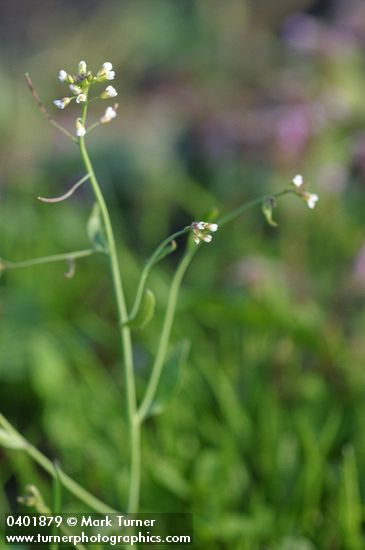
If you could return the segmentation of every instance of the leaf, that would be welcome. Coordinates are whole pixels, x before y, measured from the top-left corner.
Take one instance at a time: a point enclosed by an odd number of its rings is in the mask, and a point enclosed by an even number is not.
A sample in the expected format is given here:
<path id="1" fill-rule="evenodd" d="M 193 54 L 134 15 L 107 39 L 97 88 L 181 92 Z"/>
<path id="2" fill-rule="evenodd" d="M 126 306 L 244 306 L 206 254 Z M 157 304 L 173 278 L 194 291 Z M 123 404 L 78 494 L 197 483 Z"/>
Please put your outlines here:
<path id="1" fill-rule="evenodd" d="M 4 429 L 0 428 L 0 446 L 11 449 L 18 449 L 16 450 L 24 449 L 25 445 L 23 441 L 21 440 L 16 436 L 7 432 Z"/>
<path id="2" fill-rule="evenodd" d="M 101 217 L 99 204 L 95 203 L 88 221 L 87 224 L 87 230 L 88 236 L 95 249 L 103 252 L 107 251 L 107 247 L 102 220 Z"/>
<path id="3" fill-rule="evenodd" d="M 0 278 L 4 272 L 6 268 L 5 260 L 4 262 L 0 256 Z"/>
<path id="4" fill-rule="evenodd" d="M 150 416 L 162 413 L 177 387 L 181 372 L 187 358 L 190 348 L 190 343 L 188 340 L 184 340 L 178 343 L 173 349 L 164 366 L 157 391 L 153 402 L 146 416 Z"/>
<path id="5" fill-rule="evenodd" d="M 276 228 L 278 224 L 273 220 L 273 208 L 275 205 L 273 199 L 269 199 L 265 201 L 264 201 L 262 205 L 262 210 L 268 224 Z"/>
<path id="6" fill-rule="evenodd" d="M 127 326 L 135 330 L 142 329 L 150 322 L 153 317 L 155 309 L 156 300 L 153 292 L 149 289 L 145 289 L 137 313 L 131 318 L 126 321 L 122 326 Z"/>

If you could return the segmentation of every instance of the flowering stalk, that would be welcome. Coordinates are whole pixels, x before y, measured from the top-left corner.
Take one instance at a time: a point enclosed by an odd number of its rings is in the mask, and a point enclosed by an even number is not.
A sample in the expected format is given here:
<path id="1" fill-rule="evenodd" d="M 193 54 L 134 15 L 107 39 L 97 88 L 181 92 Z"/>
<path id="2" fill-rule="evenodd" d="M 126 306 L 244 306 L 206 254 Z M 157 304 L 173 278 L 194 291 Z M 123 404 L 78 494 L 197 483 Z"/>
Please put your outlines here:
<path id="1" fill-rule="evenodd" d="M 138 419 L 141 423 L 147 416 L 156 394 L 161 376 L 167 353 L 168 346 L 175 314 L 178 296 L 183 278 L 198 248 L 189 246 L 187 251 L 183 257 L 176 271 L 171 284 L 167 306 L 158 348 L 148 384 L 144 397 L 138 411 Z"/>
<path id="2" fill-rule="evenodd" d="M 215 222 L 196 221 L 169 236 L 157 246 L 142 270 L 133 306 L 129 315 L 127 309 L 117 251 L 110 215 L 87 150 L 85 140 L 86 134 L 98 126 L 112 121 L 117 115 L 118 104 L 107 107 L 100 120 L 87 128 L 87 117 L 88 105 L 97 99 L 107 99 L 117 96 L 117 91 L 109 84 L 104 91 L 96 97 L 89 99 L 89 93 L 91 85 L 114 79 L 115 74 L 111 63 L 106 62 L 95 76 L 88 70 L 85 61 L 80 61 L 77 75 L 71 75 L 62 69 L 59 73 L 59 80 L 69 85 L 72 96 L 54 100 L 55 107 L 65 109 L 73 100 L 82 107 L 81 116 L 76 119 L 76 137 L 52 119 L 41 102 L 28 74 L 26 76 L 28 85 L 40 109 L 53 125 L 79 145 L 81 155 L 87 174 L 64 194 L 55 198 L 38 198 L 47 203 L 59 202 L 70 197 L 82 183 L 89 180 L 93 190 L 105 233 L 106 239 L 105 247 L 95 244 L 94 248 L 28 260 L 21 262 L 11 262 L 0 259 L 0 273 L 5 270 L 26 267 L 53 262 L 66 261 L 70 264 L 70 269 L 66 276 L 72 276 L 75 260 L 100 252 L 106 253 L 109 257 L 110 267 L 117 306 L 126 384 L 128 418 L 130 437 L 130 462 L 128 512 L 133 513 L 137 512 L 139 507 L 141 476 L 141 434 L 142 426 L 150 411 L 156 396 L 165 363 L 173 325 L 178 297 L 183 278 L 193 258 L 203 243 L 210 243 L 215 232 L 221 227 L 240 216 L 251 207 L 262 204 L 267 221 L 272 225 L 276 225 L 272 218 L 272 210 L 276 199 L 288 194 L 295 194 L 307 203 L 309 208 L 314 208 L 319 196 L 306 190 L 306 184 L 300 174 L 296 175 L 289 186 L 279 192 L 258 198 L 242 205 L 224 215 Z M 148 276 L 153 266 L 176 248 L 176 238 L 191 233 L 185 252 L 176 270 L 171 283 L 161 334 L 147 386 L 139 406 L 137 401 L 131 337 L 131 321 L 135 320 L 141 307 Z M 0 415 L 0 424 L 3 428 L 5 440 L 14 437 L 15 448 L 23 449 L 42 467 L 54 477 L 55 473 L 54 465 L 43 455 L 31 445 Z M 59 480 L 71 493 L 97 511 L 102 513 L 115 511 L 91 495 L 61 471 L 57 472 Z"/>
<path id="3" fill-rule="evenodd" d="M 136 421 L 137 404 L 130 329 L 124 324 L 128 317 L 117 253 L 114 235 L 108 209 L 98 182 L 86 148 L 84 135 L 79 136 L 80 152 L 87 172 L 90 176 L 90 179 L 97 202 L 99 206 L 106 234 L 112 276 L 117 305 L 122 344 L 122 349 L 124 357 L 124 364 L 126 381 L 128 414 L 131 446 L 131 477 L 134 481 L 133 486 L 129 494 L 128 512 L 134 512 L 138 511 L 140 478 L 140 455 L 139 451 L 140 443 L 140 432 L 139 425 Z M 87 108 L 87 102 L 85 102 L 83 108 L 81 120 L 84 127 L 86 126 Z"/>
<path id="4" fill-rule="evenodd" d="M 0 259 L 0 271 L 10 270 L 29 267 L 37 265 L 58 262 L 66 261 L 67 262 L 93 255 L 98 251 L 94 249 L 86 249 L 77 251 L 35 258 L 28 260 L 16 262 L 13 262 L 2 259 Z"/>

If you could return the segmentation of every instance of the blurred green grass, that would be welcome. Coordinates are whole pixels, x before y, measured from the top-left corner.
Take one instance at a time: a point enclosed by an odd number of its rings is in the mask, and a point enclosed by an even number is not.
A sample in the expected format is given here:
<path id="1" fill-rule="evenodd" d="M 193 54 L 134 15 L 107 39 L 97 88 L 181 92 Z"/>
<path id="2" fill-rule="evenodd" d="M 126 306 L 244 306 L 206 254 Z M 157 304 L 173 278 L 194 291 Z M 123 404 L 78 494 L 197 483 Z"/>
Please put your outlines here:
<path id="1" fill-rule="evenodd" d="M 2 67 L 0 76 L 4 92 L 0 108 L 1 146 L 0 256 L 15 260 L 87 247 L 85 224 L 93 201 L 86 187 L 69 202 L 47 206 L 36 201 L 37 195 L 58 195 L 81 175 L 77 152 L 44 122 L 23 85 L 22 73 L 29 70 L 46 104 L 63 92 L 56 78 L 59 68 L 73 68 L 82 57 L 96 68 L 106 59 L 116 64 L 120 107 L 118 120 L 90 138 L 91 153 L 112 210 L 128 296 L 132 297 L 141 267 L 151 248 L 170 232 L 204 216 L 213 206 L 223 211 L 266 192 L 281 189 L 296 172 L 304 172 L 321 199 L 314 213 L 290 196 L 274 210 L 279 229 L 267 227 L 258 208 L 225 228 L 195 258 L 181 293 L 172 341 L 191 340 L 191 351 L 176 392 L 165 413 L 148 422 L 143 441 L 143 511 L 194 511 L 197 548 L 300 550 L 323 549 L 354 550 L 363 548 L 365 446 L 363 436 L 365 347 L 363 342 L 365 270 L 358 256 L 364 243 L 363 215 L 364 139 L 362 43 L 345 14 L 333 7 L 325 19 L 299 12 L 310 5 L 300 2 L 270 10 L 239 1 L 141 1 L 93 3 L 86 14 L 72 2 L 34 3 L 4 2 Z M 128 441 L 116 317 L 107 265 L 102 257 L 79 261 L 74 279 L 63 278 L 64 266 L 54 265 L 8 273 L 0 279 L 0 409 L 36 445 L 87 488 L 117 508 L 126 500 Z M 146 380 L 159 333 L 169 285 L 180 250 L 154 269 L 150 282 L 159 302 L 155 322 L 138 335 L 135 350 L 139 392 Z M 34 482 L 51 502 L 49 480 L 19 452 L 0 454 L 0 510 L 11 510 L 26 483 Z M 83 511 L 83 506 L 64 493 L 63 511 Z M 72 109 L 56 115 L 72 128 L 75 113 Z M 303 25 L 309 47 L 299 42 Z M 355 2 L 351 14 L 362 7 Z M 18 34 L 23 23 L 27 33 Z"/>

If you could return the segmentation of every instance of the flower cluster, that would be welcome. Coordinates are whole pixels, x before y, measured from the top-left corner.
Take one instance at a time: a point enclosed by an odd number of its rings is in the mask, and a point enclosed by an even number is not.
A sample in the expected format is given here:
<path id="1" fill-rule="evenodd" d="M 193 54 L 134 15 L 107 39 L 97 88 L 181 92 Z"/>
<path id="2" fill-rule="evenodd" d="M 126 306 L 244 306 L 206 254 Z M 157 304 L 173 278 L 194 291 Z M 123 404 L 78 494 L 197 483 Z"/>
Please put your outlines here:
<path id="1" fill-rule="evenodd" d="M 212 241 L 212 237 L 211 233 L 217 231 L 218 227 L 217 223 L 210 223 L 201 221 L 199 222 L 194 222 L 190 225 L 193 231 L 193 238 L 195 243 L 198 244 L 202 241 L 209 243 Z"/>
<path id="2" fill-rule="evenodd" d="M 115 76 L 112 63 L 108 62 L 103 63 L 102 68 L 94 75 L 87 67 L 87 63 L 83 60 L 79 62 L 77 75 L 68 73 L 64 69 L 60 69 L 58 77 L 61 82 L 68 84 L 71 94 L 61 99 L 56 99 L 53 103 L 57 108 L 62 109 L 66 107 L 74 100 L 78 104 L 87 102 L 90 87 L 94 84 L 101 83 L 109 80 L 113 80 Z M 103 116 L 101 117 L 99 122 L 103 124 L 109 122 L 116 117 L 117 104 L 107 108 Z M 93 99 L 104 99 L 113 98 L 118 95 L 116 90 L 112 85 L 108 85 L 102 93 Z M 76 135 L 79 137 L 85 136 L 86 131 L 83 120 L 79 118 L 76 121 Z"/>
<path id="3" fill-rule="evenodd" d="M 304 199 L 307 204 L 309 208 L 313 209 L 320 198 L 317 194 L 306 191 L 305 186 L 306 188 L 306 183 L 305 183 L 302 175 L 298 174 L 291 180 L 295 188 L 295 191 L 300 197 Z"/>

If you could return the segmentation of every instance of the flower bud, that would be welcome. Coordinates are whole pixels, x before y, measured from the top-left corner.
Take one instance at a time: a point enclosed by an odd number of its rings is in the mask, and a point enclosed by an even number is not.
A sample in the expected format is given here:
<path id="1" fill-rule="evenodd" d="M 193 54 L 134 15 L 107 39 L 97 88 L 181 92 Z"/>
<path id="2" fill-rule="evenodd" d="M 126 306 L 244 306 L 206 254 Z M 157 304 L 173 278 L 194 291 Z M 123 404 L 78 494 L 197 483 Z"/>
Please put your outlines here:
<path id="1" fill-rule="evenodd" d="M 58 77 L 61 82 L 65 82 L 67 78 L 67 76 L 68 76 L 66 71 L 62 69 L 62 70 L 59 71 L 59 73 Z"/>
<path id="2" fill-rule="evenodd" d="M 303 176 L 299 174 L 298 174 L 292 179 L 292 183 L 298 188 L 299 188 L 303 185 L 304 179 L 303 181 Z"/>
<path id="3" fill-rule="evenodd" d="M 87 99 L 86 94 L 82 93 L 80 94 L 76 97 L 76 102 L 78 103 L 85 102 Z"/>
<path id="4" fill-rule="evenodd" d="M 108 62 L 104 62 L 106 63 L 103 63 L 102 69 L 99 70 L 97 74 L 97 78 L 99 81 L 108 80 L 113 80 L 115 76 L 115 72 L 113 71 L 113 67 L 112 63 Z"/>
<path id="5" fill-rule="evenodd" d="M 65 98 L 54 100 L 53 102 L 56 107 L 60 109 L 64 109 L 71 101 L 71 98 L 67 97 L 63 97 Z"/>
<path id="6" fill-rule="evenodd" d="M 108 107 L 107 108 L 104 114 L 100 119 L 100 122 L 104 124 L 109 122 L 117 116 L 117 112 L 116 111 L 118 107 L 118 104 L 116 104 L 115 103 L 114 108 L 110 106 Z"/>
<path id="7" fill-rule="evenodd" d="M 108 98 L 115 97 L 118 95 L 117 92 L 113 86 L 109 85 L 105 90 L 106 91 L 102 92 L 100 97 L 104 99 Z"/>
<path id="8" fill-rule="evenodd" d="M 86 62 L 82 60 L 81 62 L 80 60 L 78 67 L 78 71 L 79 75 L 83 76 L 86 75 L 87 71 L 87 67 Z"/>
<path id="9" fill-rule="evenodd" d="M 76 134 L 78 137 L 82 137 L 86 134 L 86 130 L 84 125 L 82 119 L 78 118 L 76 121 Z"/>
<path id="10" fill-rule="evenodd" d="M 59 72 L 59 73 L 58 77 L 61 82 L 65 82 L 69 84 L 72 84 L 74 81 L 73 77 L 69 74 L 63 69 L 62 68 Z"/>
<path id="11" fill-rule="evenodd" d="M 76 95 L 78 95 L 82 93 L 82 90 L 80 86 L 75 85 L 71 84 L 70 86 L 70 90 Z"/>
<path id="12" fill-rule="evenodd" d="M 317 194 L 313 193 L 305 192 L 303 195 L 304 200 L 306 201 L 309 208 L 312 209 L 314 208 L 319 199 L 319 197 Z"/>

